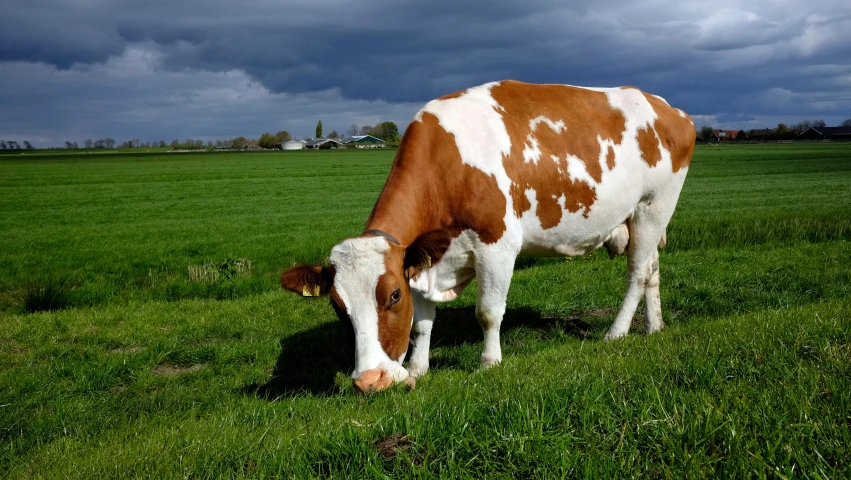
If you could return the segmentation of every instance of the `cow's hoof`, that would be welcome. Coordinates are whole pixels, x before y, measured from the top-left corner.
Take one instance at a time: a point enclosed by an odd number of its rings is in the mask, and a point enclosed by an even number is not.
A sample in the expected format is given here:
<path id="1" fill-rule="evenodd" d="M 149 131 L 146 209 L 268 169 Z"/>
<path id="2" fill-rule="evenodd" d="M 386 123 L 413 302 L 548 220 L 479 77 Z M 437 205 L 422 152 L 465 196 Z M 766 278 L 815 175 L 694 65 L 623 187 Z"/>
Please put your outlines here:
<path id="1" fill-rule="evenodd" d="M 497 358 L 487 357 L 483 356 L 481 360 L 481 369 L 483 370 L 488 369 L 496 365 L 497 365 L 501 362 L 501 358 Z"/>
<path id="2" fill-rule="evenodd" d="M 428 370 L 428 365 L 427 363 L 423 365 L 417 364 L 409 364 L 408 369 L 410 376 L 415 378 L 419 378 L 426 374 Z"/>
<path id="3" fill-rule="evenodd" d="M 627 332 L 613 332 L 609 331 L 604 337 L 604 341 L 609 341 L 616 340 L 622 338 L 624 338 L 627 334 Z"/>
<path id="4" fill-rule="evenodd" d="M 416 388 L 416 381 L 414 377 L 410 376 L 401 382 L 401 384 L 405 385 L 408 389 L 413 390 Z"/>

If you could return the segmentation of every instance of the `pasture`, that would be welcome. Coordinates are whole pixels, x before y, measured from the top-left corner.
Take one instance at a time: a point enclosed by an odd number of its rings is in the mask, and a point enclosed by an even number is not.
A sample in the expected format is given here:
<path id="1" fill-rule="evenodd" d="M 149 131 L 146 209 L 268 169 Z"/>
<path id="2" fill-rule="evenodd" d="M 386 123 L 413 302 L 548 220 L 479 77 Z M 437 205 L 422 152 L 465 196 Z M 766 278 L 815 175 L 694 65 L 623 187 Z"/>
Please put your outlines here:
<path id="1" fill-rule="evenodd" d="M 482 335 L 473 315 L 475 283 L 456 301 L 439 306 L 429 372 L 412 392 L 399 388 L 369 396 L 356 395 L 348 377 L 353 350 L 326 299 L 304 299 L 279 290 L 279 271 L 295 262 L 321 263 L 339 240 L 359 234 L 385 180 L 394 151 L 59 155 L 0 156 L 0 474 L 10 478 L 99 477 L 289 477 L 662 478 L 706 477 L 847 478 L 851 475 L 851 172 L 851 144 L 698 146 L 660 261 L 665 331 L 644 337 L 640 313 L 626 340 L 601 342 L 624 296 L 626 259 L 609 260 L 605 250 L 574 260 L 521 258 L 516 266 L 502 337 L 504 362 L 494 369 L 478 371 Z"/>

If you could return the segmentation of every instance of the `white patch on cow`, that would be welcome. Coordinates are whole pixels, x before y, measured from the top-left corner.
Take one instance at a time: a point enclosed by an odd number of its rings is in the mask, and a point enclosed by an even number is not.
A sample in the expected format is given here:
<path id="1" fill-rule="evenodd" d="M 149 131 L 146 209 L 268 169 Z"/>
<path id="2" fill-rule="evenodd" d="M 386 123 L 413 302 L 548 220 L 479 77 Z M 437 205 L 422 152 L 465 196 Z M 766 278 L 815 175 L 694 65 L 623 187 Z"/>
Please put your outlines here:
<path id="1" fill-rule="evenodd" d="M 532 134 L 528 134 L 527 139 L 528 143 L 525 144 L 523 152 L 524 160 L 527 163 L 531 162 L 537 164 L 538 160 L 540 159 L 541 153 L 537 140 Z"/>
<path id="2" fill-rule="evenodd" d="M 334 287 L 341 299 L 345 304 L 356 336 L 356 347 L 355 368 L 351 377 L 357 379 L 365 371 L 381 367 L 386 368 L 397 382 L 407 378 L 407 371 L 394 360 L 390 359 L 380 345 L 378 333 L 378 306 L 376 296 L 376 289 L 380 276 L 385 273 L 384 254 L 391 247 L 383 237 L 361 237 L 345 240 L 332 249 L 329 262 L 335 267 Z"/>
<path id="3" fill-rule="evenodd" d="M 543 116 L 540 116 L 530 120 L 529 124 L 531 132 L 527 137 L 523 152 L 524 160 L 527 163 L 531 162 L 537 164 L 538 160 L 540 159 L 541 153 L 538 142 L 534 135 L 534 133 L 540 123 L 544 123 L 557 133 L 561 133 L 566 128 L 563 120 L 553 121 Z M 559 163 L 557 159 L 555 163 Z"/>
<path id="4" fill-rule="evenodd" d="M 469 252 L 475 248 L 470 238 L 469 231 L 453 239 L 440 261 L 432 267 L 422 271 L 418 278 L 409 280 L 410 286 L 428 300 L 435 302 L 446 302 L 456 299 L 475 277 L 474 258 Z"/>
<path id="5" fill-rule="evenodd" d="M 596 185 L 596 181 L 589 174 L 583 161 L 574 155 L 566 155 L 567 165 L 567 171 L 570 178 L 574 181 L 582 181 L 587 183 L 592 186 Z"/>
<path id="6" fill-rule="evenodd" d="M 530 120 L 529 125 L 532 132 L 536 131 L 538 124 L 543 123 L 547 124 L 549 127 L 557 133 L 560 133 L 567 128 L 566 127 L 563 120 L 553 121 L 549 119 L 544 116 L 540 116 Z"/>
<path id="7" fill-rule="evenodd" d="M 666 104 L 666 105 L 670 106 L 668 102 L 662 97 L 654 94 L 650 94 L 652 95 L 659 100 Z"/>

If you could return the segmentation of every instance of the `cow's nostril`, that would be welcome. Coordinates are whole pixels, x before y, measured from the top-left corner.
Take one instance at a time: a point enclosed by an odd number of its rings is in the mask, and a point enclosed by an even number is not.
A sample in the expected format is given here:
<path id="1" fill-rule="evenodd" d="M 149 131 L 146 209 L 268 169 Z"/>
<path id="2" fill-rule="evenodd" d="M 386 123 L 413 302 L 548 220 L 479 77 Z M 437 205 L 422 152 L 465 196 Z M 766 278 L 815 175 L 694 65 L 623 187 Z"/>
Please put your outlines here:
<path id="1" fill-rule="evenodd" d="M 382 368 L 369 370 L 363 372 L 358 378 L 354 380 L 354 385 L 357 390 L 362 393 L 368 393 L 382 390 L 392 385 L 392 379 L 386 370 Z"/>

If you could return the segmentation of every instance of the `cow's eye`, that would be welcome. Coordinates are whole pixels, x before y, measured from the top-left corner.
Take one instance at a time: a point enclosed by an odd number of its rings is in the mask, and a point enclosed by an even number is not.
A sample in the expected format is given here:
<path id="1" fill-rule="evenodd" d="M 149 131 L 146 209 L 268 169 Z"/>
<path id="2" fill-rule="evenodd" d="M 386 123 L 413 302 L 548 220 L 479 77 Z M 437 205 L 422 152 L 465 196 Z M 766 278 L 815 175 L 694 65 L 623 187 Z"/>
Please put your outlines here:
<path id="1" fill-rule="evenodd" d="M 390 297 L 390 304 L 391 306 L 399 302 L 401 295 L 400 289 L 395 289 L 397 290 L 393 291 Z"/>

